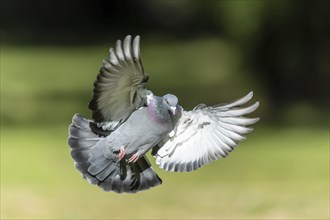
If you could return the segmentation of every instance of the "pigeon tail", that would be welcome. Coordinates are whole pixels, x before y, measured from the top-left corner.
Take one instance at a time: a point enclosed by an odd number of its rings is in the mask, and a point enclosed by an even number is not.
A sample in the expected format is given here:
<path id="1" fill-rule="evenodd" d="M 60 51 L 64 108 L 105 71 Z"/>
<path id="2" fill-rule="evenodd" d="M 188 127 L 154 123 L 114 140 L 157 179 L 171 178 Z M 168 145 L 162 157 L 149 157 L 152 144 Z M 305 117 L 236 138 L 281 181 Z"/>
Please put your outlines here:
<path id="1" fill-rule="evenodd" d="M 69 137 L 68 142 L 71 148 L 71 155 L 75 162 L 75 167 L 81 172 L 83 177 L 91 184 L 97 185 L 105 191 L 113 191 L 119 193 L 133 193 L 159 185 L 162 181 L 154 171 L 148 160 L 145 156 L 141 157 L 135 164 L 127 163 L 124 159 L 119 161 L 117 152 L 109 154 L 109 151 L 104 151 L 104 146 L 108 143 L 106 138 L 94 133 L 91 128 L 91 121 L 78 114 L 75 114 L 72 119 L 72 123 L 69 127 Z"/>

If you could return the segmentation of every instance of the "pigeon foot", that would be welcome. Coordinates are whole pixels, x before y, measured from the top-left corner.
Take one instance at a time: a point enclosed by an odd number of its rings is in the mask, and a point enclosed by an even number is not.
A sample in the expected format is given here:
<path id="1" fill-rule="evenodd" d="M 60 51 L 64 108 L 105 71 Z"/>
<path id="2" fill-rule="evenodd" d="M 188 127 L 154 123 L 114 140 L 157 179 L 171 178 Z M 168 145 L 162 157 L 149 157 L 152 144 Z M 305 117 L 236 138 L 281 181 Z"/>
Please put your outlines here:
<path id="1" fill-rule="evenodd" d="M 134 163 L 139 159 L 139 155 L 135 153 L 135 154 L 132 155 L 128 161 L 130 163 Z"/>
<path id="2" fill-rule="evenodd" d="M 119 161 L 123 159 L 124 158 L 126 153 L 125 154 L 125 150 L 124 147 L 121 147 L 118 155 L 119 159 Z"/>

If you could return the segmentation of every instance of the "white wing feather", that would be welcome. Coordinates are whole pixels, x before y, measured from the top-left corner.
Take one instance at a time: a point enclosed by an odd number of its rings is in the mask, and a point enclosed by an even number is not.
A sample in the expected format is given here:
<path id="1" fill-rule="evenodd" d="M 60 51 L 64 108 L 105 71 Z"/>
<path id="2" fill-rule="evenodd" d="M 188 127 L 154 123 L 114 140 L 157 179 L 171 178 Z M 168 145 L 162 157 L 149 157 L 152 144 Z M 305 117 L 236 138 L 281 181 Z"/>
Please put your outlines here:
<path id="1" fill-rule="evenodd" d="M 245 126 L 251 125 L 257 122 L 260 118 L 245 118 L 243 116 L 252 112 L 258 108 L 259 101 L 248 107 L 239 107 L 247 103 L 252 97 L 254 93 L 250 92 L 248 95 L 232 103 L 223 105 L 216 105 L 211 107 L 203 106 L 197 106 L 193 111 L 182 111 L 182 115 L 173 131 L 168 136 L 164 138 L 160 144 L 161 147 L 155 155 L 157 164 L 163 169 L 168 171 L 183 172 L 187 172 L 198 169 L 202 166 L 220 158 L 224 158 L 237 146 L 237 142 L 245 139 L 244 135 L 252 131 L 253 129 Z"/>

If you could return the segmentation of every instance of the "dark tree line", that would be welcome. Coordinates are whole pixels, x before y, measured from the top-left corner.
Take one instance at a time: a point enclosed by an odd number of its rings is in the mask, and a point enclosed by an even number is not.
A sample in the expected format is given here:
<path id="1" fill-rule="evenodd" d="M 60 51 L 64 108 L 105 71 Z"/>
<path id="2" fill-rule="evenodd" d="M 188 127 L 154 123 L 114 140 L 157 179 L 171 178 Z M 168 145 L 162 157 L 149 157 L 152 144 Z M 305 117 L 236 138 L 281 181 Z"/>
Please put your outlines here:
<path id="1" fill-rule="evenodd" d="M 329 94 L 329 53 L 330 1 L 325 0 L 307 1 L 183 1 L 112 1 L 104 0 L 54 1 L 34 0 L 28 1 L 20 0 L 1 0 L 1 21 L 2 43 L 35 43 L 58 44 L 91 43 L 99 42 L 104 40 L 109 41 L 108 36 L 123 35 L 128 30 L 132 33 L 149 34 L 160 33 L 170 36 L 175 36 L 176 40 L 206 36 L 218 36 L 236 43 L 243 49 L 250 68 L 257 70 L 252 72 L 256 80 L 263 84 L 275 108 L 297 100 L 307 101 L 320 107 L 328 109 Z"/>

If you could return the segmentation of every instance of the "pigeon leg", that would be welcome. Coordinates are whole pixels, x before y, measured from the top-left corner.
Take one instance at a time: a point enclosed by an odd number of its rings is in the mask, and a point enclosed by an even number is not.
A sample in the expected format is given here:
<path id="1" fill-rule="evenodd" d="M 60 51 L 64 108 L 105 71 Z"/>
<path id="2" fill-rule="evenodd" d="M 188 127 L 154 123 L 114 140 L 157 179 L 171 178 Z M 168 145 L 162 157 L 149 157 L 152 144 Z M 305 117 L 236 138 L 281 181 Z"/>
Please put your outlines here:
<path id="1" fill-rule="evenodd" d="M 132 155 L 128 161 L 130 163 L 134 163 L 139 159 L 139 155 L 136 153 Z"/>
<path id="2" fill-rule="evenodd" d="M 120 150 L 119 155 L 118 153 L 119 161 L 123 159 L 126 153 L 125 154 L 125 150 L 124 147 L 121 147 Z"/>

